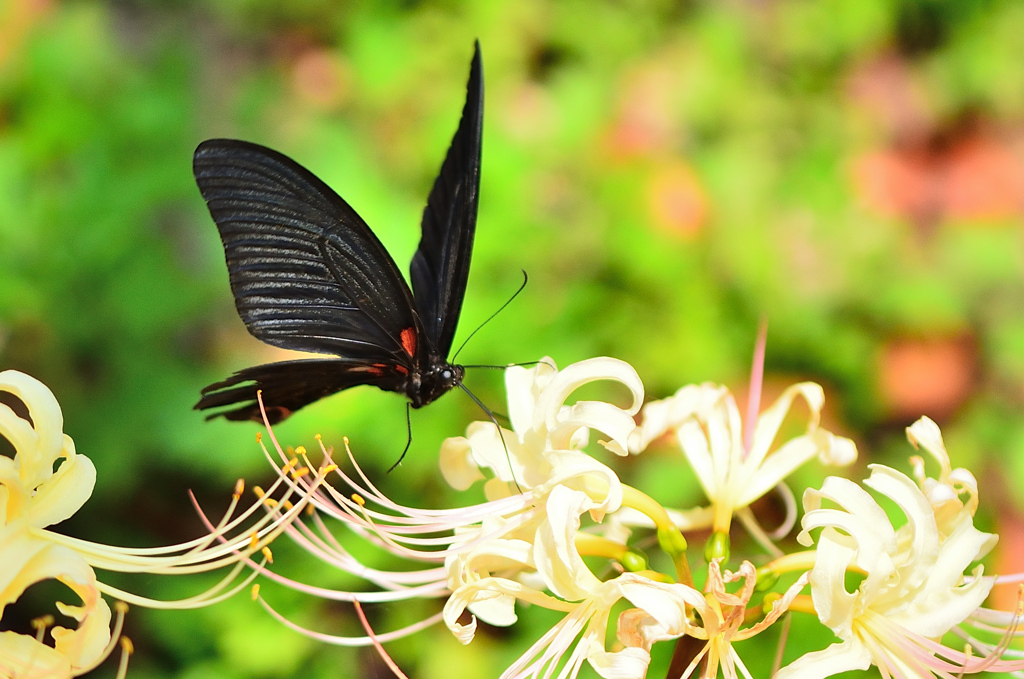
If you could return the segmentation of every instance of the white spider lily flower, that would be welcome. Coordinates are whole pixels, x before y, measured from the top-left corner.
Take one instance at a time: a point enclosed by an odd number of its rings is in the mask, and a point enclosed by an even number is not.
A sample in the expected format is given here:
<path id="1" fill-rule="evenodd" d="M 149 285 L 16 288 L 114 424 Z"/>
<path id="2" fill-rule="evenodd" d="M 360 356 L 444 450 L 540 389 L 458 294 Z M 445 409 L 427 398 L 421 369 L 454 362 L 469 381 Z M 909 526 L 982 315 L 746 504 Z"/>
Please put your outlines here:
<path id="1" fill-rule="evenodd" d="M 667 399 L 650 403 L 644 407 L 642 424 L 630 439 L 630 450 L 642 451 L 654 440 L 670 431 L 674 432 L 683 453 L 694 470 L 714 509 L 712 529 L 727 534 L 734 512 L 747 506 L 773 488 L 799 467 L 816 456 L 826 464 L 847 465 L 856 459 L 856 446 L 851 440 L 835 435 L 819 426 L 824 397 L 821 386 L 806 381 L 787 388 L 775 403 L 758 416 L 749 451 L 744 444 L 743 423 L 734 398 L 726 387 L 709 383 L 685 386 Z M 776 437 L 789 410 L 796 398 L 802 398 L 811 410 L 805 433 L 773 449 Z"/>
<path id="2" fill-rule="evenodd" d="M 13 631 L 0 633 L 0 667 L 8 668 L 18 676 L 74 677 L 92 669 L 113 650 L 123 617 L 123 604 L 119 604 L 119 615 L 112 635 L 110 628 L 111 610 L 101 595 L 106 594 L 124 602 L 159 608 L 194 608 L 219 601 L 246 587 L 252 576 L 235 583 L 245 565 L 243 558 L 260 551 L 305 505 L 301 501 L 289 510 L 249 521 L 250 515 L 262 515 L 263 499 L 232 519 L 241 494 L 241 483 L 237 484 L 229 511 L 207 536 L 183 544 L 157 548 L 128 549 L 89 542 L 57 533 L 47 527 L 73 516 L 92 494 L 97 472 L 89 458 L 77 453 L 72 439 L 63 432 L 63 419 L 59 405 L 47 386 L 25 374 L 10 370 L 0 373 L 0 389 L 20 401 L 27 417 L 19 416 L 7 403 L 0 403 L 0 434 L 13 445 L 14 457 L 0 456 L 0 564 L 0 613 L 29 587 L 44 580 L 56 580 L 68 586 L 83 602 L 79 605 L 55 604 L 58 610 L 79 623 L 75 631 L 56 626 L 48 631 L 53 645 L 44 644 L 46 625 L 34 637 Z M 157 601 L 119 590 L 97 579 L 94 569 L 151 574 L 186 574 L 210 571 L 224 567 L 232 567 L 223 579 L 207 591 L 180 601 Z"/>
<path id="3" fill-rule="evenodd" d="M 536 676 L 552 671 L 564 662 L 561 676 L 576 677 L 584 661 L 588 661 L 602 677 L 644 677 L 650 660 L 649 647 L 628 646 L 620 651 L 606 651 L 606 633 L 612 606 L 624 598 L 640 608 L 658 629 L 680 629 L 684 625 L 686 601 L 682 591 L 692 592 L 698 600 L 701 594 L 683 585 L 669 585 L 635 573 L 625 573 L 609 581 L 601 581 L 588 569 L 577 547 L 581 519 L 596 503 L 587 493 L 557 485 L 548 496 L 545 517 L 532 542 L 500 538 L 481 543 L 471 551 L 453 556 L 449 562 L 449 586 L 454 590 L 443 611 L 446 624 L 463 644 L 472 640 L 477 617 L 495 625 L 512 625 L 517 619 L 513 608 L 516 600 L 566 612 L 566 616 L 543 636 L 502 674 L 503 678 Z M 511 576 L 517 572 L 536 570 L 535 587 Z M 457 621 L 467 607 L 474 615 L 466 626 Z"/>
<path id="4" fill-rule="evenodd" d="M 511 431 L 501 428 L 501 438 L 492 422 L 474 422 L 467 430 L 467 436 L 448 439 L 441 448 L 441 471 L 450 485 L 460 490 L 485 477 L 481 470 L 489 469 L 493 476 L 485 486 L 486 497 L 493 499 L 530 491 L 539 500 L 556 485 L 568 485 L 591 495 L 597 502 L 593 512 L 615 511 L 621 503 L 621 488 L 615 472 L 581 450 L 588 442 L 591 429 L 601 432 L 609 439 L 599 444 L 616 455 L 626 455 L 628 441 L 636 426 L 633 418 L 643 401 L 643 385 L 633 368 L 620 360 L 602 357 L 582 361 L 559 371 L 550 357 L 543 359 L 533 369 L 511 367 L 505 371 Z M 585 384 L 602 380 L 618 381 L 629 390 L 633 402 L 625 409 L 601 401 L 580 401 L 569 406 L 565 403 L 572 393 Z"/>
<path id="5" fill-rule="evenodd" d="M 994 582 L 978 565 L 967 579 L 963 571 L 992 548 L 998 537 L 975 529 L 970 511 L 965 506 L 954 519 L 946 521 L 947 533 L 939 529 L 932 503 L 908 476 L 884 466 L 872 464 L 870 477 L 863 484 L 893 501 L 908 519 L 898 530 L 869 492 L 849 480 L 829 476 L 820 490 L 808 489 L 804 495 L 805 514 L 799 539 L 804 545 L 811 545 L 810 530 L 822 528 L 810 577 L 812 599 L 820 620 L 840 638 L 841 642 L 801 657 L 775 675 L 780 679 L 827 677 L 840 672 L 877 666 L 884 676 L 943 677 L 983 671 L 1019 670 L 1024 664 L 993 657 L 978 657 L 943 645 L 936 640 L 965 621 L 981 606 Z M 855 592 L 846 591 L 846 576 L 851 569 L 865 576 Z M 825 501 L 839 508 L 824 508 Z"/>
<path id="6" fill-rule="evenodd" d="M 52 648 L 34 637 L 11 631 L 0 632 L 0 676 L 25 676 L 68 677 L 77 676 L 91 670 L 111 652 L 111 610 L 100 594 L 93 569 L 75 552 L 34 535 L 28 530 L 26 521 L 19 520 L 0 526 L 0 560 L 4 564 L 0 571 L 0 610 L 18 600 L 28 587 L 43 580 L 54 579 L 67 586 L 82 602 L 76 606 L 57 601 L 55 606 L 63 614 L 80 623 L 74 630 L 55 625 L 48 630 L 53 642 Z"/>

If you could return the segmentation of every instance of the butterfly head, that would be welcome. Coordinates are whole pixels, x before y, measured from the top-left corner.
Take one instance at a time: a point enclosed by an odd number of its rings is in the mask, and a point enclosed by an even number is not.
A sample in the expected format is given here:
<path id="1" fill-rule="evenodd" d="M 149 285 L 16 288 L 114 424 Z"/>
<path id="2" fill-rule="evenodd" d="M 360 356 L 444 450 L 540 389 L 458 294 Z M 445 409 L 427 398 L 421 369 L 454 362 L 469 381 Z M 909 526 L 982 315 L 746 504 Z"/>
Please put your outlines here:
<path id="1" fill-rule="evenodd" d="M 406 394 L 410 400 L 413 408 L 420 408 L 436 400 L 442 395 L 462 382 L 464 375 L 464 368 L 459 365 L 453 365 L 446 362 L 440 362 L 421 372 L 412 374 L 406 385 Z"/>

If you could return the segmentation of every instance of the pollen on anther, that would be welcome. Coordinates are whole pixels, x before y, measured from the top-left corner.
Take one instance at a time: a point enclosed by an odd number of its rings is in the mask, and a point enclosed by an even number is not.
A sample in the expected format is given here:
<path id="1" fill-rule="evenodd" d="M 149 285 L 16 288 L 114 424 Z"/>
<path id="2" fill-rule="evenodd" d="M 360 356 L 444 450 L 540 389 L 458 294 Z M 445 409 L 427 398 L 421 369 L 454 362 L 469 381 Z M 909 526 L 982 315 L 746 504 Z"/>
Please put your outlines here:
<path id="1" fill-rule="evenodd" d="M 258 535 L 254 530 L 250 537 L 250 549 L 255 550 L 259 543 L 259 539 Z"/>
<path id="2" fill-rule="evenodd" d="M 308 467 L 303 466 L 299 468 L 292 471 L 292 479 L 298 479 L 309 474 L 310 471 Z"/>
<path id="3" fill-rule="evenodd" d="M 297 456 L 303 456 L 307 454 L 307 452 L 303 445 L 302 447 L 301 445 L 295 448 L 295 452 Z"/>
<path id="4" fill-rule="evenodd" d="M 318 441 L 320 441 L 322 438 L 320 434 L 318 433 L 313 437 Z"/>
<path id="5" fill-rule="evenodd" d="M 262 432 L 256 432 L 256 442 L 261 444 L 262 440 Z"/>
<path id="6" fill-rule="evenodd" d="M 116 612 L 122 614 L 126 614 L 129 609 L 128 603 L 121 601 L 116 601 L 114 607 Z"/>
<path id="7" fill-rule="evenodd" d="M 262 550 L 262 554 L 269 564 L 273 564 L 273 556 L 271 551 L 269 547 L 265 546 Z"/>
<path id="8" fill-rule="evenodd" d="M 36 618 L 31 621 L 32 627 L 38 631 L 44 630 L 54 624 L 54 615 L 47 614 Z"/>
<path id="9" fill-rule="evenodd" d="M 261 584 L 257 583 L 252 586 L 251 591 L 251 596 L 253 601 L 255 601 L 259 598 L 260 585 Z"/>
<path id="10" fill-rule="evenodd" d="M 126 636 L 122 636 L 119 641 L 123 652 L 129 655 L 134 653 L 134 646 L 130 639 Z"/>
<path id="11" fill-rule="evenodd" d="M 351 497 L 353 501 L 361 507 L 365 507 L 365 500 L 358 494 L 353 493 Z"/>
<path id="12" fill-rule="evenodd" d="M 238 501 L 244 492 L 244 480 L 240 478 L 236 482 L 235 487 L 233 493 L 234 499 Z"/>

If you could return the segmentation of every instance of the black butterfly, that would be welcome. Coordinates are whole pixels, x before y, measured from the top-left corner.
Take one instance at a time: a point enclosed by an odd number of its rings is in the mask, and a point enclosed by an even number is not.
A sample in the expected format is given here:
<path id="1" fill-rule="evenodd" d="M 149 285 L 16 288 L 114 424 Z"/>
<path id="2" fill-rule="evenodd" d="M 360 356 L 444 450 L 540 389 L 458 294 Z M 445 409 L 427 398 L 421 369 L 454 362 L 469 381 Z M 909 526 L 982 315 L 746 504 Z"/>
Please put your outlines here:
<path id="1" fill-rule="evenodd" d="M 360 216 L 320 179 L 288 157 L 267 148 L 243 141 L 216 139 L 200 143 L 193 157 L 194 176 L 222 238 L 237 311 L 251 334 L 270 345 L 293 350 L 331 354 L 338 358 L 285 361 L 248 368 L 204 389 L 196 410 L 233 406 L 209 416 L 262 421 L 256 397 L 260 389 L 272 424 L 324 396 L 364 383 L 406 395 L 414 409 L 429 404 L 463 381 L 464 368 L 447 362 L 466 289 L 477 214 L 481 158 L 483 87 L 481 55 L 476 43 L 461 120 L 424 208 L 421 240 L 410 265 L 411 291 L 390 255 Z"/>

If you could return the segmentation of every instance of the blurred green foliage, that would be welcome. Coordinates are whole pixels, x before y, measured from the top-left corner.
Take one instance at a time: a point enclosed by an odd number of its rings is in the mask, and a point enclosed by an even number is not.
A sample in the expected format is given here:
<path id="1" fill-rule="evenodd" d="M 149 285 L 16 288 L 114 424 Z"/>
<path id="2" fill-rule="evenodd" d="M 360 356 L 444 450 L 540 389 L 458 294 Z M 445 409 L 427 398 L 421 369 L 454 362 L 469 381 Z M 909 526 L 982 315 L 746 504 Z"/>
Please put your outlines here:
<path id="1" fill-rule="evenodd" d="M 0 4 L 0 367 L 24 370 L 49 384 L 64 407 L 66 430 L 100 470 L 95 497 L 62 531 L 121 544 L 154 545 L 199 534 L 185 489 L 215 509 L 226 504 L 235 477 L 257 481 L 268 473 L 253 441 L 255 425 L 208 422 L 191 409 L 201 387 L 245 366 L 282 356 L 248 336 L 234 311 L 217 234 L 190 176 L 190 152 L 205 137 L 241 137 L 280 149 L 314 171 L 359 210 L 404 268 L 417 242 L 421 207 L 459 117 L 473 38 L 482 43 L 487 87 L 483 182 L 476 247 L 460 338 L 500 306 L 529 272 L 527 291 L 470 341 L 459 362 L 500 364 L 551 356 L 561 365 L 603 353 L 632 362 L 655 398 L 692 381 L 721 381 L 743 390 L 757 323 L 769 319 L 768 391 L 799 377 L 825 385 L 831 426 L 858 439 L 864 461 L 906 459 L 902 428 L 924 413 L 942 423 L 954 460 L 979 474 L 991 526 L 1010 526 L 1024 507 L 1015 485 L 1024 479 L 1024 246 L 1024 6 L 1009 0 L 729 0 L 534 0 L 514 3 L 291 0 L 115 1 L 6 0 Z M 184 615 L 133 610 L 128 631 L 136 647 L 132 677 L 378 676 L 373 653 L 310 644 L 243 599 Z M 435 471 L 438 445 L 481 414 L 459 393 L 413 415 L 414 445 L 400 469 L 385 475 L 406 441 L 402 399 L 363 387 L 310 406 L 277 429 L 282 441 L 310 446 L 314 432 L 339 445 L 344 434 L 382 488 L 410 503 L 456 503 Z M 465 649 L 440 627 L 388 646 L 412 677 L 462 676 L 495 676 L 551 623 L 542 611 L 526 611 L 514 630 L 487 630 Z M 682 464 L 657 457 L 630 461 L 623 473 L 672 506 L 696 505 L 702 498 Z M 351 611 L 269 588 L 283 613 L 328 632 L 355 630 Z M 500 373 L 475 370 L 466 381 L 487 403 L 502 404 Z M 387 629 L 436 609 L 377 611 L 376 629 Z M 754 676 L 766 676 L 775 638 L 751 655 Z M 182 585 L 153 580 L 132 583 L 156 596 L 174 596 Z M 658 649 L 652 676 L 663 676 L 671 649 Z"/>

